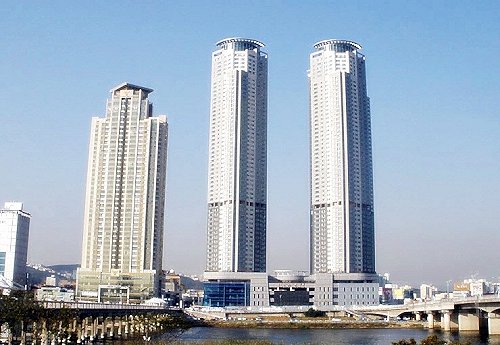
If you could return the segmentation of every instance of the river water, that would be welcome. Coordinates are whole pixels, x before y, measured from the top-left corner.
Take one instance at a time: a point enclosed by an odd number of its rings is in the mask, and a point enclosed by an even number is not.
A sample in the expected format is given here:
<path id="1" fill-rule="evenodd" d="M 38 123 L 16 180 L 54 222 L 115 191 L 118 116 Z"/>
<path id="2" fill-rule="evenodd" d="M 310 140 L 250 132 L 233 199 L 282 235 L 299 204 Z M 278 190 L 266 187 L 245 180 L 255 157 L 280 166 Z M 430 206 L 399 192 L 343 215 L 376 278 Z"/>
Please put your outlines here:
<path id="1" fill-rule="evenodd" d="M 414 338 L 418 343 L 423 339 L 430 335 L 436 334 L 440 338 L 446 340 L 458 340 L 461 342 L 468 342 L 472 345 L 486 344 L 491 345 L 500 345 L 500 336 L 481 336 L 475 333 L 452 333 L 433 330 L 419 329 L 287 329 L 235 328 L 195 327 L 173 337 L 170 333 L 156 338 L 166 340 L 176 340 L 175 344 L 191 344 L 205 340 L 221 340 L 225 339 L 252 340 L 267 340 L 277 344 L 316 344 L 320 345 L 324 344 L 343 345 L 351 344 L 360 345 L 391 345 L 391 343 L 404 339 Z M 153 344 L 155 339 L 151 339 Z"/>

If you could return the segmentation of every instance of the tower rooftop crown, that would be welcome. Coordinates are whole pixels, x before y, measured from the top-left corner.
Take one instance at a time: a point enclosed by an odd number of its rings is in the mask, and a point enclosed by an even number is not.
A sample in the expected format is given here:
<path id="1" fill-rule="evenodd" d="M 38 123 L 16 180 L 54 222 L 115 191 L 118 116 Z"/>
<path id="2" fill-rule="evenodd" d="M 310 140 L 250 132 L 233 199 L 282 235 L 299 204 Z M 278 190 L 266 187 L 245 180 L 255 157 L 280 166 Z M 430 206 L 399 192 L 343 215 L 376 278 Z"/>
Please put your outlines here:
<path id="1" fill-rule="evenodd" d="M 131 90 L 129 89 L 136 90 L 141 90 L 148 94 L 154 91 L 153 89 L 148 88 L 136 85 L 126 82 L 125 82 L 118 85 L 109 91 L 112 93 L 116 91 L 119 91 L 125 89 Z"/>
<path id="2" fill-rule="evenodd" d="M 234 37 L 232 38 L 228 38 L 221 40 L 216 43 L 216 47 L 217 46 L 223 49 L 226 49 L 231 46 L 235 48 L 234 49 L 238 50 L 253 49 L 259 49 L 265 46 L 264 43 L 254 39 L 250 39 L 238 37 Z"/>
<path id="3" fill-rule="evenodd" d="M 355 51 L 356 50 L 363 49 L 361 45 L 353 41 L 345 40 L 331 39 L 323 40 L 318 42 L 313 46 L 318 50 L 333 50 L 337 52 Z"/>

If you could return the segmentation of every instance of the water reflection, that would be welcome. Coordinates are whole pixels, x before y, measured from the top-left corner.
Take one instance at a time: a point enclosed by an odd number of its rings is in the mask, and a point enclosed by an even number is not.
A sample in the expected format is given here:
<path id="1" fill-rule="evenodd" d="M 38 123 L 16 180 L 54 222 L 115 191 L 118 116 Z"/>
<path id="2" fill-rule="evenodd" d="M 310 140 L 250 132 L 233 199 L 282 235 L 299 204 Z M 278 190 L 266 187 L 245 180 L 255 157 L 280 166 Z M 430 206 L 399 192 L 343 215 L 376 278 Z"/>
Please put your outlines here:
<path id="1" fill-rule="evenodd" d="M 479 335 L 476 333 L 453 333 L 421 329 L 253 329 L 231 328 L 193 328 L 175 336 L 179 344 L 197 342 L 203 340 L 243 339 L 250 340 L 268 340 L 280 344 L 306 344 L 365 345 L 388 345 L 399 340 L 413 338 L 419 341 L 434 333 L 444 340 L 458 340 L 461 342 L 468 342 L 472 345 L 486 344 L 491 345 L 500 345 L 500 336 Z M 172 334 L 167 334 L 157 338 L 161 339 L 172 339 Z"/>

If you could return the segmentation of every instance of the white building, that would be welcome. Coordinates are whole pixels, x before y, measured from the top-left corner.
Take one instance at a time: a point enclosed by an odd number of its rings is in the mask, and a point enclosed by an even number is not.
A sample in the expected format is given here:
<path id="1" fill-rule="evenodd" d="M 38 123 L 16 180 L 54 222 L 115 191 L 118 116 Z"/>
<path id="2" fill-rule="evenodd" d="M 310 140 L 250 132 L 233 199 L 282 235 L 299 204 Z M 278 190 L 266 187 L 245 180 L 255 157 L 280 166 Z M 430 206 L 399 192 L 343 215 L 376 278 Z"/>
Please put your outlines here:
<path id="1" fill-rule="evenodd" d="M 165 116 L 152 117 L 153 108 L 147 97 L 153 90 L 124 82 L 111 90 L 111 98 L 107 103 L 107 114 L 105 118 L 93 118 L 90 139 L 84 221 L 84 230 L 81 267 L 77 275 L 77 298 L 95 300 L 102 299 L 98 294 L 112 285 L 121 295 L 125 288 L 131 299 L 144 300 L 158 294 L 162 269 L 162 257 L 167 149 L 167 120 Z"/>
<path id="2" fill-rule="evenodd" d="M 345 306 L 362 305 L 366 306 L 379 304 L 379 297 L 378 292 L 379 286 L 376 274 L 356 273 L 339 273 L 337 274 L 323 273 L 314 274 L 316 287 L 315 290 L 315 305 L 319 307 Z"/>
<path id="3" fill-rule="evenodd" d="M 5 202 L 4 209 L 0 210 L 0 275 L 6 278 L 7 282 L 17 284 L 20 288 L 26 284 L 26 265 L 28 248 L 29 228 L 31 215 L 23 210 L 23 203 L 19 202 Z"/>
<path id="4" fill-rule="evenodd" d="M 487 291 L 486 281 L 483 279 L 479 279 L 481 280 L 470 280 L 469 286 L 470 290 L 470 295 L 473 296 L 480 296 L 484 295 Z"/>
<path id="5" fill-rule="evenodd" d="M 240 38 L 223 39 L 216 44 L 218 48 L 212 55 L 212 70 L 209 149 L 207 252 L 207 272 L 266 272 L 266 264 L 267 150 L 267 55 L 260 50 L 264 45 L 256 40 Z"/>
<path id="6" fill-rule="evenodd" d="M 325 40 L 315 44 L 316 51 L 310 55 L 309 83 L 310 87 L 310 167 L 311 171 L 310 240 L 310 273 L 375 273 L 375 252 L 372 163 L 370 107 L 366 89 L 365 58 L 359 51 L 362 47 L 355 42 L 340 40 Z"/>
<path id="7" fill-rule="evenodd" d="M 423 301 L 428 300 L 432 300 L 434 296 L 437 291 L 437 289 L 435 286 L 427 284 L 423 283 L 425 284 L 421 284 L 420 289 L 420 297 Z"/>
<path id="8" fill-rule="evenodd" d="M 56 275 L 53 275 L 46 277 L 45 282 L 45 286 L 51 286 L 55 287 L 59 286 L 60 280 L 60 278 Z"/>

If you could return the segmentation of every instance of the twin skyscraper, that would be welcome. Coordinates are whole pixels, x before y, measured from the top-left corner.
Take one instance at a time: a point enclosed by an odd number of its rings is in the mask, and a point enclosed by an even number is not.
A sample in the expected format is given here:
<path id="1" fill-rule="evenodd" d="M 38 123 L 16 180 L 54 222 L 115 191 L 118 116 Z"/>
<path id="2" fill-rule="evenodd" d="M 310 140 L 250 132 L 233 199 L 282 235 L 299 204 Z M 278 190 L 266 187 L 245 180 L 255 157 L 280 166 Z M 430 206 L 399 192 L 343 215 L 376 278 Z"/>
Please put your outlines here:
<path id="1" fill-rule="evenodd" d="M 362 47 L 355 42 L 340 40 L 325 40 L 314 45 L 316 51 L 310 55 L 309 83 L 310 117 L 310 174 L 311 178 L 310 211 L 310 273 L 339 272 L 375 272 L 374 228 L 370 106 L 366 88 L 365 58 L 359 51 Z M 210 121 L 207 271 L 266 272 L 267 97 L 267 54 L 262 51 L 264 44 L 256 40 L 232 38 L 217 42 L 218 49 L 212 54 L 212 83 Z"/>
<path id="2" fill-rule="evenodd" d="M 212 54 L 212 73 L 209 148 L 207 259 L 207 271 L 246 272 L 266 272 L 266 224 L 267 202 L 267 69 L 268 62 L 267 55 L 261 51 L 263 44 L 256 40 L 233 38 L 217 42 L 218 50 Z"/>
<path id="3" fill-rule="evenodd" d="M 82 264 L 78 276 L 77 297 L 97 300 L 141 300 L 160 293 L 166 163 L 167 126 L 165 117 L 152 118 L 152 106 L 146 97 L 153 90 L 126 83 L 113 88 L 106 119 L 93 119 L 88 172 Z M 262 50 L 264 43 L 252 39 L 230 38 L 219 41 L 212 57 L 208 184 L 207 255 L 205 295 L 214 299 L 205 304 L 222 306 L 229 305 L 224 301 L 214 302 L 227 286 L 231 286 L 231 291 L 245 290 L 243 298 L 233 305 L 252 305 L 246 290 L 260 291 L 253 305 L 270 305 L 264 302 L 271 289 L 268 285 L 254 282 L 266 273 L 267 175 L 267 119 L 268 57 Z M 340 40 L 325 40 L 314 45 L 316 51 L 310 55 L 309 83 L 310 119 L 310 272 L 318 280 L 321 274 L 357 274 L 359 283 L 373 282 L 362 275 L 375 273 L 375 258 L 370 107 L 366 89 L 365 58 L 359 51 L 362 47 L 355 42 Z"/>

